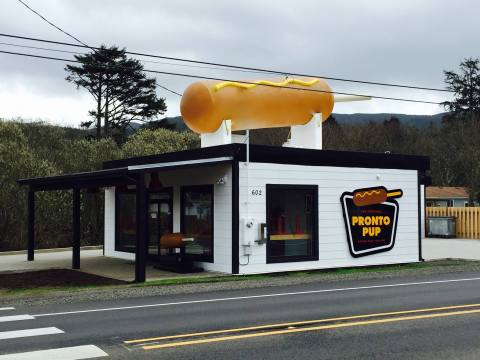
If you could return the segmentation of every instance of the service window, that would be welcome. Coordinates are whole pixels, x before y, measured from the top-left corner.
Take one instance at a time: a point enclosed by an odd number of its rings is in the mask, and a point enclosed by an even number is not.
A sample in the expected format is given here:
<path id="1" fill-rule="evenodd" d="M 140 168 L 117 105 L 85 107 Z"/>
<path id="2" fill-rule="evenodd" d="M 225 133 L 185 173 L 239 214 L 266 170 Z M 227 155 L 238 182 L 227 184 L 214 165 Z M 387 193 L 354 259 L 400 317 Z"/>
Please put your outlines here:
<path id="1" fill-rule="evenodd" d="M 117 188 L 116 195 L 116 224 L 115 249 L 116 251 L 131 252 L 135 252 L 136 246 L 136 194 L 134 190 Z"/>
<path id="2" fill-rule="evenodd" d="M 266 190 L 267 212 L 267 228 L 268 232 L 267 245 L 267 263 L 318 260 L 318 190 L 317 186 L 307 185 L 275 185 L 267 184 Z"/>
<path id="3" fill-rule="evenodd" d="M 198 261 L 213 262 L 213 237 L 214 191 L 213 185 L 206 185 L 202 186 L 190 186 L 181 188 L 181 231 L 184 236 L 192 240 L 185 243 L 185 253 L 194 256 Z"/>

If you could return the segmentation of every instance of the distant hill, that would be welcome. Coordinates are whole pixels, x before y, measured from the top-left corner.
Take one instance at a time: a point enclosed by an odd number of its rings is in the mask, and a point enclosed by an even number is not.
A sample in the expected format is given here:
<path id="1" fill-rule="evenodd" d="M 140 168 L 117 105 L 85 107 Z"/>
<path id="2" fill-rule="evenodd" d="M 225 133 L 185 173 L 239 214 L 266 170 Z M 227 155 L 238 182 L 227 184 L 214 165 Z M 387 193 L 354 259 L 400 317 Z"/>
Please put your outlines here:
<path id="1" fill-rule="evenodd" d="M 380 113 L 367 114 L 363 113 L 347 114 L 340 114 L 334 113 L 333 116 L 338 123 L 348 123 L 352 124 L 361 123 L 366 123 L 370 121 L 375 122 L 381 122 L 392 117 L 397 117 L 401 123 L 418 127 L 420 128 L 427 127 L 431 124 L 437 125 L 441 123 L 442 118 L 447 114 L 445 113 L 440 113 L 433 115 L 412 115 L 402 114 Z"/>
<path id="2" fill-rule="evenodd" d="M 440 113 L 433 115 L 412 115 L 402 114 L 380 113 L 367 114 L 365 113 L 345 114 L 333 113 L 332 115 L 336 120 L 338 122 L 344 124 L 353 124 L 366 123 L 370 121 L 375 122 L 382 122 L 385 120 L 389 119 L 393 116 L 398 118 L 400 122 L 406 124 L 418 127 L 420 128 L 427 127 L 431 124 L 440 124 L 443 117 L 446 113 Z M 167 117 L 156 122 L 158 124 L 164 124 L 176 131 L 183 131 L 187 128 L 181 116 L 176 116 L 174 117 Z M 139 122 L 131 125 L 136 129 L 142 126 Z"/>

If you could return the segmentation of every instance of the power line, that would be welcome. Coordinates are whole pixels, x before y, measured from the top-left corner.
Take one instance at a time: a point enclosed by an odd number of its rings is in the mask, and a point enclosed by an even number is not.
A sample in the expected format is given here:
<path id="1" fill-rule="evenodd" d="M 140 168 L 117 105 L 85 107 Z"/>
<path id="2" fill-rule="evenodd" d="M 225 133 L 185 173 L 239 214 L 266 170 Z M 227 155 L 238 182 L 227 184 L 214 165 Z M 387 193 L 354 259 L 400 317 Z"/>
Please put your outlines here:
<path id="1" fill-rule="evenodd" d="M 164 86 L 159 84 L 156 84 L 156 86 L 161 88 L 172 93 L 181 97 L 183 95 L 179 93 Z"/>
<path id="2" fill-rule="evenodd" d="M 23 1 L 21 0 L 16 0 L 24 6 L 29 10 L 53 27 L 68 36 L 73 39 L 79 43 L 84 47 L 91 49 L 94 53 L 98 54 L 96 50 L 99 50 L 99 48 L 92 47 L 88 45 L 82 41 L 78 38 L 66 31 L 61 28 L 46 18 L 41 14 L 37 11 L 32 8 Z M 156 85 L 168 91 L 177 95 L 181 96 L 181 95 L 174 91 L 169 89 L 163 85 L 157 84 Z"/>
<path id="3" fill-rule="evenodd" d="M 42 47 L 33 46 L 17 44 L 12 43 L 0 42 L 0 45 L 3 45 L 16 47 L 29 49 L 42 50 L 56 52 L 72 54 L 81 55 L 79 54 L 84 54 L 86 53 L 75 52 L 77 51 L 72 51 L 57 49 Z"/>
<path id="4" fill-rule="evenodd" d="M 85 47 L 89 48 L 95 51 L 94 48 L 91 47 L 86 44 L 76 37 L 59 27 L 32 8 L 23 1 L 21 0 L 16 0 L 20 3 L 30 11 L 32 12 L 50 25 L 74 40 L 81 44 Z"/>
<path id="5" fill-rule="evenodd" d="M 132 55 L 157 58 L 167 60 L 197 64 L 212 66 L 223 67 L 232 69 L 257 72 L 281 75 L 286 75 L 306 77 L 319 77 L 327 80 L 344 82 L 357 83 L 369 85 L 383 86 L 421 90 L 445 92 L 454 92 L 447 89 L 407 85 L 379 82 L 333 77 L 298 73 L 275 70 L 225 64 L 213 62 L 209 62 L 175 57 L 170 57 L 158 55 L 136 52 L 126 51 L 127 54 Z M 0 36 L 20 39 L 25 40 L 43 42 L 66 46 L 85 47 L 81 45 L 69 43 L 50 40 L 15 35 L 0 33 Z"/>
<path id="6" fill-rule="evenodd" d="M 0 42 L 0 45 L 4 45 L 17 47 L 24 48 L 39 50 L 53 51 L 58 52 L 79 55 L 81 54 L 84 55 L 84 53 L 81 53 L 72 51 L 55 49 L 42 47 L 29 46 L 9 43 Z M 181 96 L 183 96 L 181 94 L 164 86 L 159 84 L 155 84 L 156 86 L 176 95 Z"/>
<path id="7" fill-rule="evenodd" d="M 205 66 L 189 64 L 184 64 L 162 61 L 155 61 L 151 60 L 137 59 L 143 63 L 148 63 L 166 65 L 176 66 L 181 67 L 194 68 L 214 70 L 231 71 L 235 72 L 252 73 L 263 73 L 258 71 L 252 71 L 235 69 L 231 69 L 219 67 L 209 66 Z M 61 49 L 56 49 L 45 47 L 34 46 L 3 42 L 0 42 L 0 46 L 1 45 L 38 50 L 55 52 L 71 54 L 78 55 L 84 55 L 89 54 L 82 52 L 65 50 Z"/>
<path id="8" fill-rule="evenodd" d="M 162 71 L 155 70 L 143 69 L 143 71 L 157 74 L 175 76 L 218 81 L 233 81 L 244 84 L 254 84 L 259 86 L 263 86 L 281 88 L 302 91 L 325 93 L 341 95 L 356 96 L 367 97 L 385 100 L 430 104 L 438 105 L 442 105 L 442 103 L 430 101 L 391 97 L 380 96 L 364 94 L 331 91 L 312 89 L 291 87 L 289 86 L 281 86 L 266 84 L 258 84 L 251 82 L 239 80 L 235 80 L 222 78 L 210 77 L 200 75 L 179 73 Z M 14 52 L 0 50 L 0 53 L 36 58 L 66 62 L 71 62 L 80 63 L 80 61 L 39 55 Z M 122 69 L 124 67 L 113 65 L 111 67 Z"/>

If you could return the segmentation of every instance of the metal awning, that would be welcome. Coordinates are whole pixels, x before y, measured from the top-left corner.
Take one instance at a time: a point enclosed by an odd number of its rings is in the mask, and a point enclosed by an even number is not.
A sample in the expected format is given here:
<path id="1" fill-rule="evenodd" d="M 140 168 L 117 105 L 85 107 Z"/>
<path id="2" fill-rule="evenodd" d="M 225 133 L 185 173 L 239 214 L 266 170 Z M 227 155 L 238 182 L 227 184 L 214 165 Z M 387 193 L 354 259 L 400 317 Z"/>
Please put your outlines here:
<path id="1" fill-rule="evenodd" d="M 136 224 L 135 281 L 140 282 L 146 281 L 146 258 L 148 239 L 148 218 L 147 214 L 148 202 L 148 192 L 145 181 L 148 172 L 181 168 L 192 168 L 204 166 L 209 166 L 226 163 L 230 163 L 235 159 L 231 156 L 219 157 L 178 161 L 168 161 L 114 168 L 88 172 L 83 172 L 54 176 L 30 178 L 18 180 L 17 184 L 28 186 L 28 245 L 27 260 L 34 261 L 35 237 L 35 193 L 39 191 L 65 190 L 72 189 L 72 268 L 80 269 L 80 245 L 81 231 L 80 222 L 81 218 L 80 199 L 80 193 L 82 189 L 117 186 L 130 184 L 135 185 L 136 203 Z"/>
<path id="2" fill-rule="evenodd" d="M 206 159 L 146 164 L 87 172 L 74 173 L 62 175 L 45 177 L 40 177 L 17 180 L 18 184 L 29 186 L 32 191 L 41 191 L 62 190 L 78 188 L 91 188 L 106 187 L 129 184 L 135 184 L 138 173 L 143 171 L 147 172 L 161 169 L 188 168 L 214 165 L 231 162 L 233 157 L 228 156 Z"/>
<path id="3" fill-rule="evenodd" d="M 96 171 L 75 173 L 55 176 L 28 178 L 30 179 L 21 179 L 17 181 L 18 184 L 29 186 L 31 190 L 36 191 L 63 190 L 67 189 L 101 187 L 113 186 L 123 184 L 134 183 L 135 179 L 129 176 L 128 172 L 128 168 L 118 168 L 116 169 L 100 170 Z"/>

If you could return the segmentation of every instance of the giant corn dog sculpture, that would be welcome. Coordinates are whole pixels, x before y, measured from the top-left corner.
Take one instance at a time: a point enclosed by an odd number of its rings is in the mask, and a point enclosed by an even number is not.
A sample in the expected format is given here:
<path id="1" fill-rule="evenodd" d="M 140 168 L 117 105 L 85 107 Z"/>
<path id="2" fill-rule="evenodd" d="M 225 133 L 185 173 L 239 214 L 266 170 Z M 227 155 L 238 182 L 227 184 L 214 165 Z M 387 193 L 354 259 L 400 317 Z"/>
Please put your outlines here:
<path id="1" fill-rule="evenodd" d="M 212 81 L 195 82 L 188 87 L 183 94 L 180 107 L 182 116 L 187 126 L 193 131 L 202 134 L 216 132 L 224 120 L 231 120 L 231 130 L 240 130 L 304 125 L 310 121 L 314 113 L 322 113 L 322 119 L 326 120 L 333 110 L 334 100 L 333 94 L 329 86 L 324 80 L 316 78 L 284 79 L 279 79 L 271 81 L 261 80 L 252 82 Z"/>

